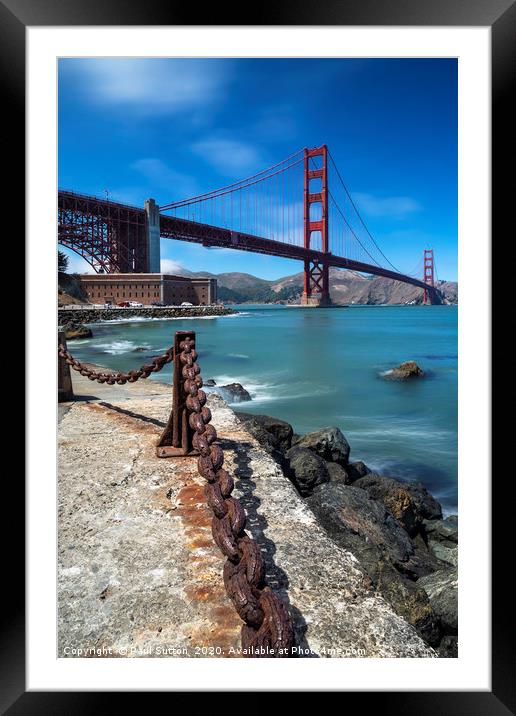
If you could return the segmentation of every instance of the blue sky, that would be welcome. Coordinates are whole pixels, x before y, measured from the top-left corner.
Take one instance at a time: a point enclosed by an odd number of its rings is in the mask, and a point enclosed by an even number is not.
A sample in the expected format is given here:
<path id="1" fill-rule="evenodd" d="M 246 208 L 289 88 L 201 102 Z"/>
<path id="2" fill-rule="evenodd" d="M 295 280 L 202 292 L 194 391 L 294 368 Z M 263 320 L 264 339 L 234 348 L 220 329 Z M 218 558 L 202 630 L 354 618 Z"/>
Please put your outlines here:
<path id="1" fill-rule="evenodd" d="M 271 166 L 304 146 L 328 145 L 369 229 L 387 256 L 399 269 L 410 273 L 421 259 L 423 248 L 434 248 L 439 278 L 455 280 L 457 276 L 457 62 L 452 59 L 63 59 L 59 61 L 59 187 L 102 196 L 108 191 L 111 199 L 142 206 L 148 196 L 163 204 L 222 186 Z M 301 271 L 299 262 L 233 251 L 207 250 L 199 246 L 162 239 L 162 269 L 174 271 L 178 264 L 190 270 L 243 271 L 271 279 Z M 91 269 L 81 258 L 71 252 L 71 269 L 80 272 Z"/>

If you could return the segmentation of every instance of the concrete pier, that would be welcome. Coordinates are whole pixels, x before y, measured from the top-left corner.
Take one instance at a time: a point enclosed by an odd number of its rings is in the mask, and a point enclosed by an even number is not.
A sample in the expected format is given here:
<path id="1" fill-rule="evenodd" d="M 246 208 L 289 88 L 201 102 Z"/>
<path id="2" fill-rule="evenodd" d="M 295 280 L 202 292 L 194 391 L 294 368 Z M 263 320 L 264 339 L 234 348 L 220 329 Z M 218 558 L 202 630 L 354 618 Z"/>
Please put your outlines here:
<path id="1" fill-rule="evenodd" d="M 144 205 L 147 221 L 147 234 L 148 260 L 149 264 L 148 269 L 148 273 L 158 273 L 161 271 L 160 258 L 160 219 L 159 208 L 154 199 L 150 198 L 145 200 Z"/>
<path id="2" fill-rule="evenodd" d="M 196 458 L 159 459 L 154 447 L 171 409 L 171 386 L 148 380 L 114 387 L 93 382 L 72 371 L 76 401 L 60 404 L 59 445 L 59 568 L 58 577 L 59 623 L 58 656 L 166 657 L 239 657 L 241 622 L 225 592 L 222 579 L 223 559 L 211 535 L 211 514 L 205 503 L 203 480 L 197 475 Z M 304 657 L 435 657 L 434 653 L 371 587 L 354 555 L 333 543 L 288 479 L 222 400 L 211 394 L 209 402 L 227 466 L 236 479 L 235 496 L 240 498 L 248 517 L 247 531 L 258 541 L 265 557 L 268 582 L 287 602 L 295 623 L 297 643 Z"/>

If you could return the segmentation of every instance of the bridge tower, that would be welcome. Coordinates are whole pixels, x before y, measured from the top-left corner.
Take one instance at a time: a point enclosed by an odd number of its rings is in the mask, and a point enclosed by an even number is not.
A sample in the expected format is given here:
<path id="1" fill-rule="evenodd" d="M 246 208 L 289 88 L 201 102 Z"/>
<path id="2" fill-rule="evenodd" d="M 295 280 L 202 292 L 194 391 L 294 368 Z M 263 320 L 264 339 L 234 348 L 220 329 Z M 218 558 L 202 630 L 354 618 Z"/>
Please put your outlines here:
<path id="1" fill-rule="evenodd" d="M 147 246 L 148 268 L 148 273 L 158 273 L 161 271 L 160 262 L 160 209 L 153 198 L 145 199 L 144 205 L 146 220 L 146 234 Z"/>
<path id="2" fill-rule="evenodd" d="M 304 249 L 314 248 L 311 243 L 313 233 L 319 233 L 321 238 L 321 253 L 328 253 L 328 195 L 327 146 L 323 146 L 311 149 L 304 148 Z M 302 305 L 325 306 L 331 305 L 329 290 L 329 267 L 327 261 L 311 260 L 306 260 L 304 266 L 304 288 L 301 300 Z M 320 205 L 320 219 L 312 221 L 311 210 L 312 205 Z M 310 159 L 314 157 L 322 157 L 320 168 L 310 168 Z M 313 180 L 320 180 L 319 191 L 313 191 Z"/>
<path id="3" fill-rule="evenodd" d="M 424 252 L 423 277 L 423 281 L 434 289 L 434 262 L 433 249 L 425 249 Z M 432 304 L 434 292 L 425 289 L 424 294 L 424 305 Z"/>

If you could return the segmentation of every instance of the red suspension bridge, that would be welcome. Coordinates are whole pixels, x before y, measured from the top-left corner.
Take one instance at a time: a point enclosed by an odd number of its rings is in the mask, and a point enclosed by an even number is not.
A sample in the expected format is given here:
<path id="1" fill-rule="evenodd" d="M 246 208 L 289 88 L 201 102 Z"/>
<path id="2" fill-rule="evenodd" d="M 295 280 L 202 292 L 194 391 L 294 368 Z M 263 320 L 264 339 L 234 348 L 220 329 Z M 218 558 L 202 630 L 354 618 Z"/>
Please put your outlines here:
<path id="1" fill-rule="evenodd" d="M 401 273 L 387 258 L 367 227 L 327 147 L 301 150 L 279 163 L 250 177 L 213 191 L 158 207 L 152 199 L 146 200 L 144 209 L 59 189 L 58 202 L 58 242 L 77 252 L 98 272 L 113 273 L 160 272 L 160 237 L 197 243 L 207 247 L 228 248 L 298 260 L 304 263 L 304 288 L 301 302 L 307 305 L 330 305 L 329 268 L 334 267 L 385 277 L 417 286 L 424 291 L 425 303 L 441 303 L 441 293 L 436 289 L 433 251 L 425 249 L 422 273 L 412 275 Z"/>

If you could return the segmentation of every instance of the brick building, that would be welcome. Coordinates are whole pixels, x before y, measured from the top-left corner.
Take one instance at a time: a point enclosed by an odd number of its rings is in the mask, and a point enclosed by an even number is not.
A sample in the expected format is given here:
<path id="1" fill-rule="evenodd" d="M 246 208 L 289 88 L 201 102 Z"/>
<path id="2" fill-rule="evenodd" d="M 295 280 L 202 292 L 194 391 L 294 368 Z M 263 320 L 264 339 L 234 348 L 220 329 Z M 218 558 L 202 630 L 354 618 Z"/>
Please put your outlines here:
<path id="1" fill-rule="evenodd" d="M 110 274 L 80 275 L 81 285 L 90 302 L 101 304 L 108 303 L 117 304 L 123 301 L 134 301 L 147 305 L 157 302 L 161 302 L 167 305 L 179 305 L 184 302 L 188 302 L 194 305 L 209 305 L 217 302 L 217 280 L 213 278 L 192 278 L 155 273 L 144 273 L 138 274 L 128 273 L 126 274 Z"/>

